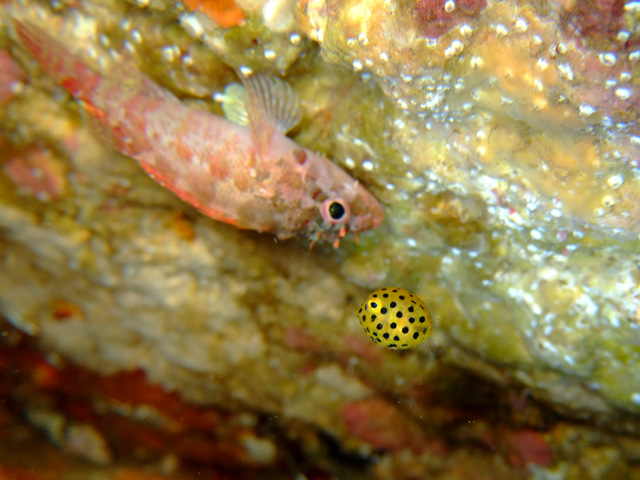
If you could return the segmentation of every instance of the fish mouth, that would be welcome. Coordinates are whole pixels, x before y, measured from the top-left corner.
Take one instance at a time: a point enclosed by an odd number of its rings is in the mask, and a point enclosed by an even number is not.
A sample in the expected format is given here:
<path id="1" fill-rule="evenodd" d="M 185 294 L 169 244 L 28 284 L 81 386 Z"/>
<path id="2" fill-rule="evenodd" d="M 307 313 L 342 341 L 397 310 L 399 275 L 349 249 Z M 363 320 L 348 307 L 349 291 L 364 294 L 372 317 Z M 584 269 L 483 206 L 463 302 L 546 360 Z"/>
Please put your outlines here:
<path id="1" fill-rule="evenodd" d="M 352 215 L 352 220 L 350 226 L 350 231 L 356 233 L 373 229 L 379 227 L 384 218 L 382 207 L 376 198 L 368 192 L 366 191 L 359 196 L 358 208 L 354 208 Z"/>

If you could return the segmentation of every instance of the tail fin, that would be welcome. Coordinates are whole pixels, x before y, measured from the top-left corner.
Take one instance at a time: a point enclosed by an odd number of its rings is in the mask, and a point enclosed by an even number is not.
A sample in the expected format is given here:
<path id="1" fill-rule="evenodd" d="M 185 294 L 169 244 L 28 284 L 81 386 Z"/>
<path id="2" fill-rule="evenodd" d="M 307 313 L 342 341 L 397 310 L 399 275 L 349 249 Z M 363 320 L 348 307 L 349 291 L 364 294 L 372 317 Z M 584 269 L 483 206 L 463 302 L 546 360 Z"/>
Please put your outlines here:
<path id="1" fill-rule="evenodd" d="M 45 71 L 64 88 L 75 97 L 82 100 L 90 100 L 91 95 L 102 80 L 101 76 L 94 71 L 77 57 L 73 56 L 62 44 L 55 40 L 40 28 L 30 22 L 14 19 L 13 21 L 16 33 L 22 45 L 38 62 Z"/>

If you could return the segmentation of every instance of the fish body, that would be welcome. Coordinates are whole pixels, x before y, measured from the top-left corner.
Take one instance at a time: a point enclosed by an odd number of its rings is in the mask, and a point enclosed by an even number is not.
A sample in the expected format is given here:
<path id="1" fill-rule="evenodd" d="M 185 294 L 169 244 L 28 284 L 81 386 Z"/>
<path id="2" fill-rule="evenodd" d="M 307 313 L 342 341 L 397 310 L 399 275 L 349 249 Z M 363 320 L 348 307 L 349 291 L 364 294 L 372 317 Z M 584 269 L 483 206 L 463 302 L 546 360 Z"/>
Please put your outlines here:
<path id="1" fill-rule="evenodd" d="M 394 287 L 385 287 L 372 292 L 358 309 L 356 313 L 361 325 L 369 337 L 378 344 L 391 349 L 406 349 L 418 346 L 431 336 L 433 325 L 433 316 L 425 304 L 421 299 L 405 289 Z"/>
<path id="2" fill-rule="evenodd" d="M 205 111 L 187 107 L 167 91 L 139 72 L 118 66 L 103 77 L 38 27 L 25 21 L 14 20 L 15 31 L 21 43 L 40 64 L 44 70 L 81 103 L 94 125 L 118 151 L 137 160 L 144 170 L 159 183 L 210 217 L 241 228 L 274 233 L 280 240 L 300 235 L 315 242 L 320 239 L 333 241 L 335 246 L 343 236 L 377 227 L 383 216 L 380 204 L 362 185 L 325 157 L 298 145 L 284 134 L 299 118 L 298 104 L 290 87 L 278 79 L 258 75 L 245 79 L 248 125 L 241 125 Z"/>

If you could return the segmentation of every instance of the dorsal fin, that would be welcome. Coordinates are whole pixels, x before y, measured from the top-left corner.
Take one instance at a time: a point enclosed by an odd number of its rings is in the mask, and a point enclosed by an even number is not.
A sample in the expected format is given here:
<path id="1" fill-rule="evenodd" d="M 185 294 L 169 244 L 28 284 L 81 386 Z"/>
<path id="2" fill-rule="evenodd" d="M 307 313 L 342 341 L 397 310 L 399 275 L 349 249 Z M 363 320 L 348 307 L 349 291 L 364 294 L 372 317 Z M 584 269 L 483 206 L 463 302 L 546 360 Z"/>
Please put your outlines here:
<path id="1" fill-rule="evenodd" d="M 247 109 L 252 129 L 257 133 L 261 130 L 269 130 L 275 128 L 284 134 L 290 130 L 300 121 L 301 113 L 298 96 L 289 84 L 277 77 L 269 75 L 257 74 L 243 80 L 247 94 Z"/>

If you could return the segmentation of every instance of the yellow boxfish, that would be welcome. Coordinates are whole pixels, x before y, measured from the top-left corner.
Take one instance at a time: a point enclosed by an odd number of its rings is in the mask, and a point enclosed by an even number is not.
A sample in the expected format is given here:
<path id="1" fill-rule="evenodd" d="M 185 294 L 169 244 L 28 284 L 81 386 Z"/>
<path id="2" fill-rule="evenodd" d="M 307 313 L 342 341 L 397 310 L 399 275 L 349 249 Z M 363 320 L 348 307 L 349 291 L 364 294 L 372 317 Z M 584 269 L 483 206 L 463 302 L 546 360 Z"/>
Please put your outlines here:
<path id="1" fill-rule="evenodd" d="M 356 313 L 361 325 L 369 337 L 378 344 L 391 349 L 407 349 L 417 346 L 423 342 L 431 335 L 433 326 L 433 316 L 423 301 L 405 289 L 394 287 L 385 287 L 377 290 L 370 294 L 361 306 L 357 309 Z"/>
<path id="2" fill-rule="evenodd" d="M 246 93 L 241 107 L 246 110 L 246 125 L 235 123 L 216 115 L 186 106 L 170 93 L 136 70 L 117 66 L 105 75 L 101 75 L 38 27 L 26 21 L 14 20 L 15 31 L 21 43 L 48 74 L 77 99 L 99 129 L 121 153 L 134 158 L 153 179 L 210 217 L 241 228 L 273 233 L 280 239 L 302 236 L 314 242 L 320 239 L 332 241 L 336 247 L 342 237 L 377 227 L 384 218 L 380 204 L 359 182 L 325 157 L 300 146 L 284 134 L 300 120 L 300 109 L 296 95 L 288 84 L 275 77 L 255 75 L 243 80 Z"/>

